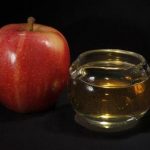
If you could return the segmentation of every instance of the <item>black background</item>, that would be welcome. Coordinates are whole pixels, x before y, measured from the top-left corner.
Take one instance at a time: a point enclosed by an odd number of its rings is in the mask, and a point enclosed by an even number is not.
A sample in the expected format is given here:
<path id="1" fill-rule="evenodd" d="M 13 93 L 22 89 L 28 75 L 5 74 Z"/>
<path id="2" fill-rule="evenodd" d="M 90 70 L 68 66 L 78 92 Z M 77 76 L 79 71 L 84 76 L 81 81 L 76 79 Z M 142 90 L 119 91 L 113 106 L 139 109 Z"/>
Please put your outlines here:
<path id="1" fill-rule="evenodd" d="M 71 55 L 71 62 L 82 52 L 90 49 L 105 48 L 116 48 L 132 50 L 141 54 L 150 62 L 150 1 L 142 0 L 88 0 L 72 1 L 66 0 L 28 1 L 30 0 L 22 1 L 8 1 L 0 2 L 0 26 L 11 23 L 15 23 L 26 22 L 27 16 L 33 16 L 36 18 L 36 22 L 57 28 L 59 30 L 64 34 L 69 44 Z M 89 149 L 99 150 L 106 149 L 150 149 L 150 118 L 148 114 L 142 119 L 138 126 L 133 129 L 126 132 L 112 134 L 96 133 L 85 129 L 81 127 L 74 122 L 74 113 L 67 99 L 67 93 L 65 90 L 59 99 L 55 108 L 46 112 L 27 114 L 17 114 L 6 109 L 1 106 L 0 109 L 0 150 L 29 150 L 33 149 L 40 150 L 70 149 L 74 150 L 76 149 L 80 150 Z"/>

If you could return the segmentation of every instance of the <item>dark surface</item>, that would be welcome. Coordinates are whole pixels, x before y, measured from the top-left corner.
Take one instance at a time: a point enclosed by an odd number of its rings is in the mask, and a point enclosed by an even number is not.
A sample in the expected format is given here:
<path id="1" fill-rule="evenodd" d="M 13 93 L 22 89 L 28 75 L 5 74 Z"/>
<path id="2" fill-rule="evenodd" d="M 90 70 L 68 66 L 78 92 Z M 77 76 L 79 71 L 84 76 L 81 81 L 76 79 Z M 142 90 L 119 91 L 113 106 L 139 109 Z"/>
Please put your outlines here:
<path id="1" fill-rule="evenodd" d="M 2 26 L 9 23 L 20 22 L 25 22 L 26 18 L 31 15 L 35 17 L 39 23 L 55 27 L 63 33 L 67 39 L 70 47 L 72 61 L 82 52 L 90 49 L 103 48 L 116 48 L 132 50 L 141 54 L 150 62 L 150 2 L 145 0 L 91 0 L 70 1 L 65 0 L 45 1 L 9 1 L 1 2 L 0 11 L 0 19 L 1 17 L 0 25 Z M 72 150 L 101 150 L 120 149 L 124 150 L 131 149 L 135 150 L 139 149 L 150 150 L 150 117 L 149 113 L 142 119 L 138 126 L 128 131 L 122 133 L 106 134 L 93 132 L 85 129 L 74 122 L 74 113 L 67 99 L 66 90 L 59 99 L 56 107 L 46 112 L 27 114 L 17 114 L 6 109 L 1 106 L 0 109 L 0 150 L 47 150 L 67 149 Z"/>
<path id="2" fill-rule="evenodd" d="M 46 112 L 41 113 L 23 114 L 19 114 L 11 112 L 1 107 L 0 110 L 0 145 L 2 150 L 9 150 L 10 148 L 16 150 L 31 150 L 35 149 L 40 150 L 49 150 L 47 149 L 56 150 L 58 149 L 63 150 L 70 149 L 74 150 L 79 149 L 90 149 L 98 150 L 100 149 L 104 150 L 111 149 L 120 149 L 124 150 L 129 149 L 149 149 L 150 143 L 149 144 L 150 134 L 150 116 L 147 114 L 139 123 L 136 127 L 132 129 L 125 132 L 115 133 L 99 133 L 88 130 L 80 126 L 74 122 L 74 113 L 71 107 L 67 102 L 63 102 L 58 104 L 54 109 Z M 60 100 L 67 100 L 66 96 L 65 91 Z"/>

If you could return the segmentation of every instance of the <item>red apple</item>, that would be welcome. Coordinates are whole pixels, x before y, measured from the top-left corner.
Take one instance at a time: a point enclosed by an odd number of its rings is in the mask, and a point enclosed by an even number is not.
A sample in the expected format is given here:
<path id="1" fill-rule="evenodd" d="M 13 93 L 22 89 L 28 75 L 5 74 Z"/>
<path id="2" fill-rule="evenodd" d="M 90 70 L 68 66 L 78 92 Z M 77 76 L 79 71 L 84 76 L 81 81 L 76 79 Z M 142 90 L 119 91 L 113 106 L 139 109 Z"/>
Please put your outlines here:
<path id="1" fill-rule="evenodd" d="M 0 100 L 2 104 L 8 108 L 17 112 L 27 112 L 38 111 L 46 109 L 55 103 L 57 98 L 65 85 L 67 81 L 68 77 L 68 71 L 70 60 L 69 48 L 66 40 L 62 34 L 57 30 L 51 27 L 46 26 L 38 24 L 33 24 L 33 18 L 29 18 L 28 23 L 16 24 L 10 24 L 5 26 L 0 29 Z"/>

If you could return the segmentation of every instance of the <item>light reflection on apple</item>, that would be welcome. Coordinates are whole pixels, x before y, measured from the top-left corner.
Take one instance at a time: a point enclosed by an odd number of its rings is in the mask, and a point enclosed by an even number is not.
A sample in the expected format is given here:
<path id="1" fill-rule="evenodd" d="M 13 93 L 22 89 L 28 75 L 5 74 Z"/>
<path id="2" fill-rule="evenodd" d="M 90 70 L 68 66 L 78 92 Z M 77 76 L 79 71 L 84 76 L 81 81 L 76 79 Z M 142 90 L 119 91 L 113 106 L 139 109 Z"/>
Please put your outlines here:
<path id="1" fill-rule="evenodd" d="M 16 54 L 14 52 L 10 51 L 8 51 L 7 54 L 9 59 L 12 65 L 13 64 L 16 62 Z"/>

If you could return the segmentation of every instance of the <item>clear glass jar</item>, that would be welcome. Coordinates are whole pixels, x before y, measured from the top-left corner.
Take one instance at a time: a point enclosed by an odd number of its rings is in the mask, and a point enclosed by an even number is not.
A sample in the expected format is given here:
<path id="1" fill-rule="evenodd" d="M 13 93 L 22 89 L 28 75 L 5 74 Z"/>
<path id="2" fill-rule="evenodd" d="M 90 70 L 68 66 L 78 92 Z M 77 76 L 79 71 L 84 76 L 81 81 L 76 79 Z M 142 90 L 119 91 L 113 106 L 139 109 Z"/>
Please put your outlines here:
<path id="1" fill-rule="evenodd" d="M 144 57 L 141 55 L 134 52 L 116 49 L 100 49 L 98 50 L 91 50 L 80 54 L 78 58 L 73 62 L 70 68 L 69 98 L 74 109 L 76 113 L 75 118 L 76 122 L 85 127 L 93 130 L 100 131 L 119 131 L 127 129 L 133 127 L 142 116 L 147 112 L 150 107 L 150 102 L 149 98 L 150 94 L 150 78 L 149 80 L 150 73 L 150 69 Z"/>

